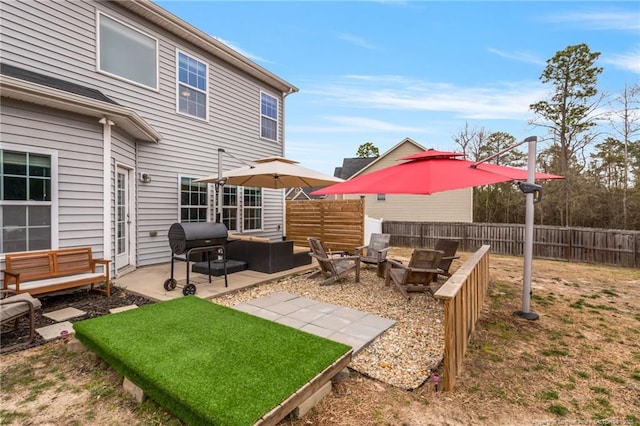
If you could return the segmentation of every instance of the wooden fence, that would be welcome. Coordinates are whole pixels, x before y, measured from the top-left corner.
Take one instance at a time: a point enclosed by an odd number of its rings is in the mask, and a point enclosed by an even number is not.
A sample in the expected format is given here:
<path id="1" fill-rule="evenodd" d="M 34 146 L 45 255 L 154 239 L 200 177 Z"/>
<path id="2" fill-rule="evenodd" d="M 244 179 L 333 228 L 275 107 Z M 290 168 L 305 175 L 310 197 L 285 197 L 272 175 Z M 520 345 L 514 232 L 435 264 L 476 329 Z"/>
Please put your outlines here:
<path id="1" fill-rule="evenodd" d="M 444 390 L 453 391 L 457 376 L 462 370 L 464 357 L 470 337 L 474 330 L 483 307 L 489 284 L 489 256 L 490 246 L 484 245 L 476 252 L 462 265 L 455 272 L 435 294 L 436 298 L 444 301 L 445 342 L 444 355 L 444 370 L 443 379 Z"/>
<path id="2" fill-rule="evenodd" d="M 333 251 L 343 251 L 354 252 L 355 248 L 364 244 L 364 198 L 359 199 L 339 200 L 286 200 L 286 240 L 293 240 L 295 245 L 308 246 L 307 237 L 317 237 L 324 243 L 325 247 Z"/>
<path id="3" fill-rule="evenodd" d="M 571 228 L 535 225 L 534 230 L 533 256 L 539 258 L 593 263 L 626 267 L 640 267 L 640 231 L 585 228 Z M 411 222 L 383 221 L 383 232 L 391 235 L 391 245 L 407 247 L 432 247 L 438 238 L 457 239 L 460 243 L 460 250 L 473 251 L 485 244 L 490 244 L 492 253 L 523 256 L 525 227 L 521 224 L 455 223 L 437 222 Z"/>

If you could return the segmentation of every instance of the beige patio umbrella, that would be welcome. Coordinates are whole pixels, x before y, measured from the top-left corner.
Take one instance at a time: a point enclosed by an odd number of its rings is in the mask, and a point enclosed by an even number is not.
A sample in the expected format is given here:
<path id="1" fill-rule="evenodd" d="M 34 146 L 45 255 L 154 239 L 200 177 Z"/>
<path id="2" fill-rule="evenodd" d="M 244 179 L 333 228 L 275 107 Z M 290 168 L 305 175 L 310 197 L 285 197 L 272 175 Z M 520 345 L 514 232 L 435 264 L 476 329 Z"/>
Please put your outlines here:
<path id="1" fill-rule="evenodd" d="M 298 162 L 281 157 L 274 156 L 260 159 L 253 161 L 257 164 L 250 166 L 244 166 L 224 172 L 222 172 L 222 176 L 211 176 L 198 179 L 195 182 L 223 183 L 226 185 L 231 185 L 277 189 L 304 187 L 315 187 L 331 185 L 345 181 L 339 178 L 324 174 L 320 172 L 300 166 Z"/>

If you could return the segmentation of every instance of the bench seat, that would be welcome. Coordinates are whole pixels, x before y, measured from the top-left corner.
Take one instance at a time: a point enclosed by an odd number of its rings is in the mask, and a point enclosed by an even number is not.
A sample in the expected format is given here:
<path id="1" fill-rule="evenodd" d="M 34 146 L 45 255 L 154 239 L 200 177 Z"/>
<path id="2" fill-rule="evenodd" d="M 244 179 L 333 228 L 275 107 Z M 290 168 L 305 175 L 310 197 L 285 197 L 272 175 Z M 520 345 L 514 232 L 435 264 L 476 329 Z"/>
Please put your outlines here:
<path id="1" fill-rule="evenodd" d="M 104 277 L 104 273 L 84 273 L 67 276 L 61 276 L 45 279 L 23 282 L 20 283 L 20 292 L 28 292 L 31 294 L 36 294 L 40 293 L 39 289 L 50 287 L 55 287 L 58 289 L 62 289 L 84 285 L 89 285 L 93 282 L 101 281 L 99 280 Z M 16 285 L 9 283 L 7 288 L 16 291 Z M 47 290 L 48 292 L 52 290 Z"/>
<path id="2" fill-rule="evenodd" d="M 6 268 L 4 272 L 3 288 L 18 293 L 28 292 L 33 295 L 52 292 L 91 285 L 90 288 L 110 296 L 109 260 L 93 258 L 91 247 L 81 247 L 55 250 L 49 250 L 12 253 L 7 253 L 5 257 Z M 104 289 L 94 288 L 94 285 L 104 283 Z"/>

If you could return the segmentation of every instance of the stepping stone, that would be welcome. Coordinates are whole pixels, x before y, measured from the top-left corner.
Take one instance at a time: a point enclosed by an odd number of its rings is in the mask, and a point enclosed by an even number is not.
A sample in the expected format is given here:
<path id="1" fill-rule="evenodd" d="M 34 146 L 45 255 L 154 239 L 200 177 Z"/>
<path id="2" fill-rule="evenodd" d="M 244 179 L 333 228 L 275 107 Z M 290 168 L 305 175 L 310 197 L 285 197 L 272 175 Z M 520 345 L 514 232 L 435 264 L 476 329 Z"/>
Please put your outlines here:
<path id="1" fill-rule="evenodd" d="M 109 310 L 112 314 L 126 311 L 138 308 L 138 306 L 134 304 L 130 305 L 121 307 L 113 308 Z"/>
<path id="2" fill-rule="evenodd" d="M 74 335 L 75 333 L 72 323 L 67 321 L 44 327 L 38 328 L 37 327 L 36 331 L 39 335 L 43 337 L 47 342 L 61 337 L 62 333 L 66 332 L 68 336 Z"/>
<path id="3" fill-rule="evenodd" d="M 57 322 L 65 321 L 73 318 L 82 316 L 86 314 L 86 312 L 72 307 L 62 309 L 42 314 L 44 316 Z"/>

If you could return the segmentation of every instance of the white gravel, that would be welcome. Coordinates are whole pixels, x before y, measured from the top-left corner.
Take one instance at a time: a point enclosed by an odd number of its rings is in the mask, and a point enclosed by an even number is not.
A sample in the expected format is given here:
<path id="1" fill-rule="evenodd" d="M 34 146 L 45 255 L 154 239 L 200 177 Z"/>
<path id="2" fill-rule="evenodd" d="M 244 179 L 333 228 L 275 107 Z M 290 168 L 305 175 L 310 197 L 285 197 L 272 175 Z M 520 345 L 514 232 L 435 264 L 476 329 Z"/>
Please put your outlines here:
<path id="1" fill-rule="evenodd" d="M 276 292 L 285 291 L 303 297 L 319 301 L 348 307 L 397 321 L 396 325 L 390 328 L 366 348 L 354 356 L 349 367 L 363 374 L 386 383 L 405 389 L 415 389 L 427 380 L 431 371 L 437 368 L 444 356 L 443 304 L 428 293 L 413 293 L 410 300 L 406 300 L 393 285 L 386 286 L 383 278 L 378 278 L 373 267 L 366 267 L 361 270 L 360 283 L 356 284 L 352 276 L 330 286 L 320 286 L 321 277 L 308 278 L 308 274 L 288 277 L 213 299 L 214 302 L 227 306 L 234 306 L 240 303 Z"/>

